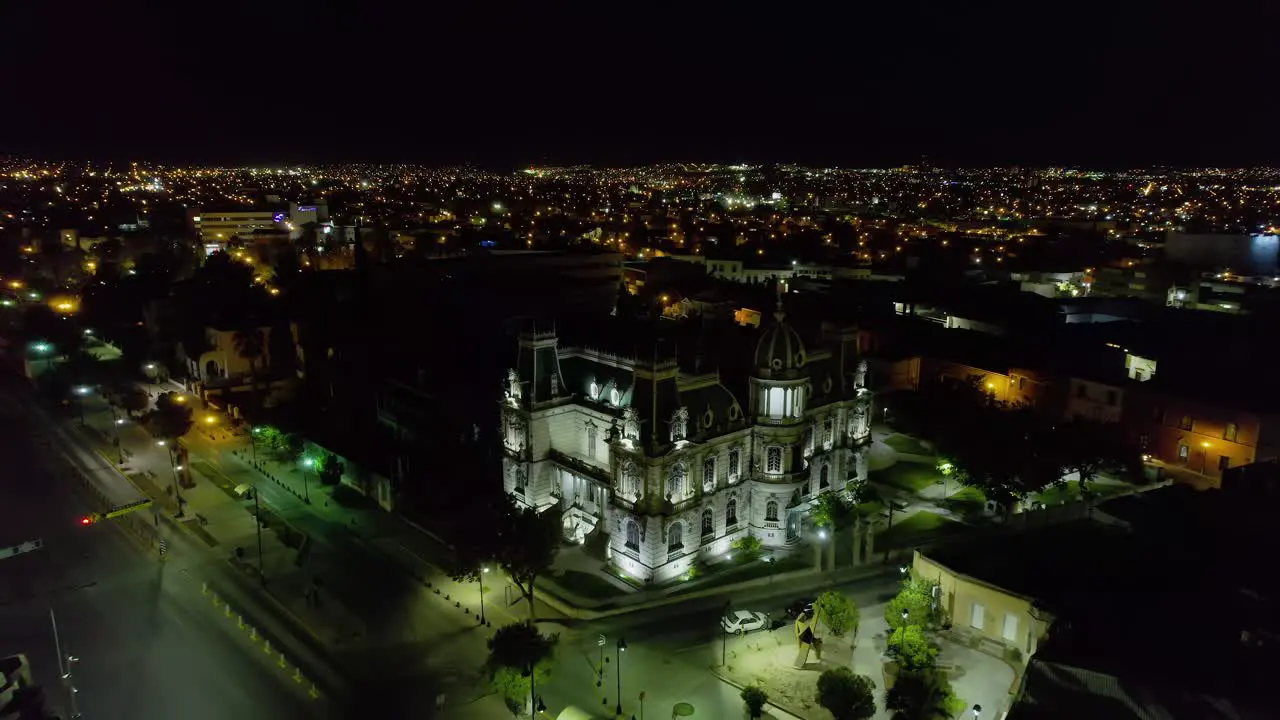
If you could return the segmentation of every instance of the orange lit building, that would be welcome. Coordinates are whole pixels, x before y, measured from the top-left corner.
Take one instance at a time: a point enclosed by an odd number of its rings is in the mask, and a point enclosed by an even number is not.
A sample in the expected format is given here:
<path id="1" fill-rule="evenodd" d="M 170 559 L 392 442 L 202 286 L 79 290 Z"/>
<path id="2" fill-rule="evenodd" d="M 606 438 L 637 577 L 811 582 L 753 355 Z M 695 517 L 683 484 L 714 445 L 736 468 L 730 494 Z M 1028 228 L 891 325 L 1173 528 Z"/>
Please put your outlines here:
<path id="1" fill-rule="evenodd" d="M 1217 486 L 1226 470 L 1277 456 L 1280 416 L 1269 416 L 1226 401 L 1200 400 L 1179 396 L 1167 390 L 1143 385 L 1139 391 L 1129 393 L 1134 399 L 1125 406 L 1126 425 L 1145 453 L 1157 461 L 1202 475 L 1208 485 Z"/>

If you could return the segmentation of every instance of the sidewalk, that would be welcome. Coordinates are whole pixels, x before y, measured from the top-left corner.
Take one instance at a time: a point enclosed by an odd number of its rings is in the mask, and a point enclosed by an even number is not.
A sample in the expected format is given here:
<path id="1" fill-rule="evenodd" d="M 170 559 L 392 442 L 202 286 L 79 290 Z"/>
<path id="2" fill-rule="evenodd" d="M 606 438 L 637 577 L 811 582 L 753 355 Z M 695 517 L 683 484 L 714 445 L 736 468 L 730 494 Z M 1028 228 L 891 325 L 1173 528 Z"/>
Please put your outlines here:
<path id="1" fill-rule="evenodd" d="M 259 535 L 253 515 L 254 502 L 237 496 L 234 487 L 224 487 L 202 476 L 194 451 L 189 461 L 194 467 L 186 470 L 194 482 L 191 487 L 180 487 L 168 445 L 161 445 L 132 419 L 113 428 L 113 414 L 106 400 L 96 395 L 83 398 L 85 426 L 79 428 L 89 443 L 146 495 L 152 498 L 157 509 L 214 551 L 225 553 L 224 559 L 241 572 L 257 579 L 259 571 Z M 327 647 L 338 647 L 363 634 L 361 621 L 313 585 L 313 578 L 306 569 L 306 538 L 270 508 L 263 507 L 265 526 L 261 533 L 261 568 L 268 579 L 266 593 Z M 125 460 L 122 465 L 113 443 L 117 431 Z M 179 496 L 183 507 L 179 516 Z"/>
<path id="2" fill-rule="evenodd" d="M 869 676 L 876 686 L 877 720 L 887 720 L 892 716 L 884 707 L 884 693 L 887 688 L 884 673 L 884 655 L 886 651 L 888 626 L 884 618 L 885 603 L 861 608 L 861 621 L 857 637 L 835 638 L 822 628 L 816 633 L 825 641 L 821 661 L 812 652 L 799 664 L 803 655 L 798 649 L 793 623 L 789 622 L 776 630 L 728 640 L 726 663 L 720 666 L 721 640 L 713 641 L 704 651 L 718 677 L 738 686 L 759 684 L 780 708 L 805 720 L 830 720 L 831 714 L 816 702 L 816 683 L 821 672 L 836 667 L 850 667 L 856 674 Z M 999 709 L 1006 708 L 1014 677 L 1014 670 L 1003 660 L 946 640 L 941 640 L 938 668 L 945 670 L 955 693 L 968 707 L 976 703 L 997 711 L 993 716 L 1000 717 Z"/>

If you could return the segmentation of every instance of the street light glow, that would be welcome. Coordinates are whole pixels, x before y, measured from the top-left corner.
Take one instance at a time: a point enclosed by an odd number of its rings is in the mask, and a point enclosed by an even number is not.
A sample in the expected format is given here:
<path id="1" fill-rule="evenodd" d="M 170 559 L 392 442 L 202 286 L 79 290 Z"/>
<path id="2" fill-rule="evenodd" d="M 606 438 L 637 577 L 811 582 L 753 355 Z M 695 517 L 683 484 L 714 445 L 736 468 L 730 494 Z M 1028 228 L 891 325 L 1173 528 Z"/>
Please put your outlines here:
<path id="1" fill-rule="evenodd" d="M 313 467 L 315 463 L 314 459 L 310 457 L 303 458 L 303 463 L 304 467 L 309 468 Z"/>

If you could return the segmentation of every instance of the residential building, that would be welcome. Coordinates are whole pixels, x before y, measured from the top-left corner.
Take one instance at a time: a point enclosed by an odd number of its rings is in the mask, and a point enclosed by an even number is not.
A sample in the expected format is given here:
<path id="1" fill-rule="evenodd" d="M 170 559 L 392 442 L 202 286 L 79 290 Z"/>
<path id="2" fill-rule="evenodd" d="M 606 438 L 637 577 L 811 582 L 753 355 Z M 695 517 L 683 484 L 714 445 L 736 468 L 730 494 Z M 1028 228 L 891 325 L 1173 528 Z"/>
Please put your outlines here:
<path id="1" fill-rule="evenodd" d="M 1117 423 L 1121 422 L 1125 390 L 1124 385 L 1117 381 L 1108 382 L 1074 375 L 1067 380 L 1067 394 L 1065 400 L 1065 420 L 1080 419 L 1104 423 Z"/>
<path id="2" fill-rule="evenodd" d="M 1004 655 L 1006 649 L 1016 650 L 1020 657 L 1028 657 L 1035 653 L 1039 643 L 1046 635 L 1053 621 L 1052 615 L 1038 608 L 1035 599 L 951 568 L 917 550 L 914 554 L 911 571 L 913 577 L 938 583 L 936 602 L 957 635 L 971 637 Z"/>
<path id="3" fill-rule="evenodd" d="M 1280 446 L 1280 417 L 1226 398 L 1202 398 L 1155 383 L 1144 383 L 1127 394 L 1125 418 L 1131 436 L 1135 436 L 1144 453 L 1165 464 L 1189 470 L 1202 476 L 1207 484 L 1217 486 L 1225 472 L 1233 468 L 1276 457 Z"/>
<path id="4" fill-rule="evenodd" d="M 734 540 L 752 533 L 768 547 L 779 548 L 801 543 L 808 507 L 822 493 L 843 491 L 847 482 L 866 479 L 871 395 L 865 384 L 866 367 L 856 355 L 857 330 L 826 326 L 815 341 L 805 342 L 780 309 L 761 332 L 728 322 L 717 331 L 725 334 L 685 345 L 699 350 L 677 357 L 669 338 L 624 332 L 620 342 L 601 347 L 604 338 L 587 336 L 562 344 L 557 332 L 545 328 L 520 334 L 516 366 L 508 371 L 501 408 L 504 455 L 503 489 L 520 504 L 560 513 L 567 538 L 580 541 L 595 531 L 606 535 L 609 560 L 621 571 L 643 581 L 667 581 L 685 573 L 697 559 L 726 554 Z M 717 368 L 749 367 L 741 378 Z M 702 361 L 719 352 L 719 366 Z M 748 358 L 725 356 L 745 352 Z"/>

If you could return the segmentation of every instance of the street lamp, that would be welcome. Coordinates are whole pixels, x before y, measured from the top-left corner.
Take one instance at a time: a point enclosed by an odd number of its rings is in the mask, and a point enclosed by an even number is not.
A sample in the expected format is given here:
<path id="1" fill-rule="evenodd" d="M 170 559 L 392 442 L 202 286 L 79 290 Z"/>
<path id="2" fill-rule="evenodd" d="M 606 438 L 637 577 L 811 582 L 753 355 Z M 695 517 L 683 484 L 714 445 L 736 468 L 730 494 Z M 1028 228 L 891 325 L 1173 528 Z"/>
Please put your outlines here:
<path id="1" fill-rule="evenodd" d="M 622 717 L 622 695 L 621 686 L 622 674 L 621 659 L 622 655 L 627 649 L 627 644 L 625 638 L 620 637 L 617 643 L 616 667 L 618 700 L 616 711 L 617 716 Z"/>
<path id="2" fill-rule="evenodd" d="M 484 625 L 486 621 L 484 599 L 484 577 L 489 572 L 489 568 L 485 566 L 482 566 L 480 575 L 478 579 L 480 586 L 480 624 Z"/>
<path id="3" fill-rule="evenodd" d="M 727 642 L 728 632 L 724 618 L 727 618 L 731 607 L 731 602 L 726 599 L 722 612 L 721 626 L 722 628 L 722 667 L 726 666 L 727 646 Z"/>
<path id="4" fill-rule="evenodd" d="M 256 426 L 250 428 L 251 446 L 252 455 L 254 464 L 257 465 L 256 452 L 256 438 L 263 428 Z"/>
<path id="5" fill-rule="evenodd" d="M 56 623 L 56 617 L 52 608 L 50 608 L 50 620 L 55 643 L 55 647 L 58 657 L 60 675 L 69 692 L 69 698 L 71 709 L 71 718 L 77 719 L 82 717 L 78 710 L 77 697 L 78 690 L 74 685 L 72 670 L 72 665 L 80 660 L 74 655 L 64 655 L 60 644 L 60 640 Z"/>
<path id="6" fill-rule="evenodd" d="M 168 449 L 171 468 L 173 475 L 173 484 L 177 506 L 177 512 L 176 517 L 184 517 L 183 501 L 181 494 L 174 448 L 168 444 L 168 441 L 164 439 L 156 440 L 157 445 Z"/>
<path id="7" fill-rule="evenodd" d="M 973 717 L 977 720 L 982 712 L 982 706 L 979 704 L 975 704 L 972 709 Z"/>
<path id="8" fill-rule="evenodd" d="M 530 695 L 531 717 L 535 717 L 546 710 L 546 706 L 537 695 L 536 690 L 536 665 L 531 664 L 524 669 L 523 673 L 529 677 L 531 685 Z"/>
<path id="9" fill-rule="evenodd" d="M 83 428 L 85 424 L 84 403 L 84 399 L 92 390 L 87 386 L 82 385 L 77 387 L 73 390 L 79 398 L 77 402 L 80 416 L 80 423 Z"/>
<path id="10" fill-rule="evenodd" d="M 114 404 L 111 408 L 113 419 L 114 443 L 118 453 L 118 463 L 122 466 L 124 463 L 123 450 L 119 432 L 120 426 L 124 424 L 124 419 L 119 417 Z"/>
<path id="11" fill-rule="evenodd" d="M 310 504 L 306 470 L 314 468 L 315 464 L 315 460 L 310 457 L 305 457 L 303 460 L 304 471 L 303 475 L 304 485 L 304 501 L 306 504 Z"/>

